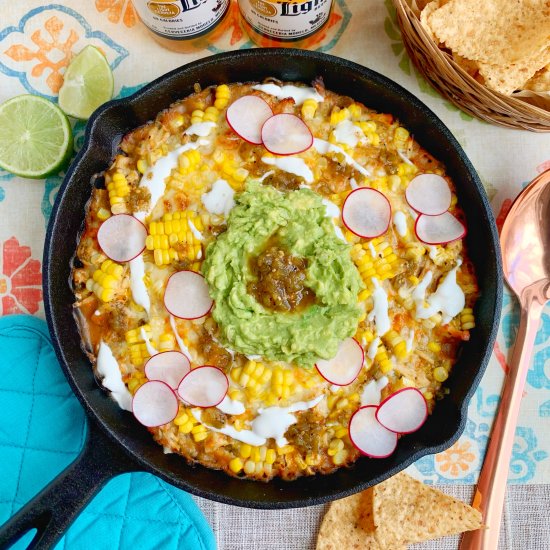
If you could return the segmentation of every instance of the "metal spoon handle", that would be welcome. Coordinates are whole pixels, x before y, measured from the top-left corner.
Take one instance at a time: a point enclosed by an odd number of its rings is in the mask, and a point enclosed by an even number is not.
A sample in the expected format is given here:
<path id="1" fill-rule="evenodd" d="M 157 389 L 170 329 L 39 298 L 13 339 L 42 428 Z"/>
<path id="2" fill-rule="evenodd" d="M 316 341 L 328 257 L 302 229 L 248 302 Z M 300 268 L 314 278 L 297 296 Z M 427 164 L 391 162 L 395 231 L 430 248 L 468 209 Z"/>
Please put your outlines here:
<path id="1" fill-rule="evenodd" d="M 527 373 L 530 363 L 543 305 L 535 298 L 522 307 L 520 325 L 511 360 L 510 369 L 506 378 L 498 411 L 491 434 L 473 502 L 473 506 L 482 512 L 485 528 L 465 533 L 460 544 L 460 550 L 497 550 L 510 461 L 518 417 Z"/>

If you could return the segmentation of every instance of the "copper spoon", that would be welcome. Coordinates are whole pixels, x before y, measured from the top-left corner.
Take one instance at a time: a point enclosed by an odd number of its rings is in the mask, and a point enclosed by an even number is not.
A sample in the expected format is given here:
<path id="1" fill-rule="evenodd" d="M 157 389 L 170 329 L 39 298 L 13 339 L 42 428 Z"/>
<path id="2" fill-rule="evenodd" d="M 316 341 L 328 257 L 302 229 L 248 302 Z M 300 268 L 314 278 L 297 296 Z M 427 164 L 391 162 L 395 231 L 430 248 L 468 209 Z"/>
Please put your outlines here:
<path id="1" fill-rule="evenodd" d="M 531 361 L 534 343 L 544 305 L 550 298 L 550 171 L 546 171 L 535 179 L 515 200 L 505 220 L 500 237 L 505 279 L 519 300 L 521 311 L 520 324 L 510 364 L 509 372 L 505 380 L 500 403 L 473 501 L 473 506 L 482 512 L 485 528 L 465 533 L 461 541 L 460 550 L 497 550 L 510 460 L 514 441 L 515 431 L 528 369 Z"/>

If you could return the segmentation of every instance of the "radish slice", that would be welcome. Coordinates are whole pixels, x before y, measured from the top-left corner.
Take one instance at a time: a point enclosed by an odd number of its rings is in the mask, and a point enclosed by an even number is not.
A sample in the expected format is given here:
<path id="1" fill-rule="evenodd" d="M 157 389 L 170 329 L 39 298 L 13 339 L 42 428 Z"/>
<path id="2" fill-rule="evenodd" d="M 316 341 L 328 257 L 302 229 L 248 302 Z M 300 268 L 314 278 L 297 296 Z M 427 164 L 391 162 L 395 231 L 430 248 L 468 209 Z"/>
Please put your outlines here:
<path id="1" fill-rule="evenodd" d="M 196 272 L 187 270 L 177 272 L 170 276 L 167 283 L 164 296 L 164 303 L 166 308 L 171 315 L 179 318 L 191 320 L 200 318 L 208 314 L 213 305 L 213 301 L 210 296 L 208 286 L 203 276 Z"/>
<path id="2" fill-rule="evenodd" d="M 359 236 L 365 238 L 374 238 L 386 232 L 389 226 L 391 218 L 391 205 L 383 193 L 371 188 L 358 188 L 350 193 L 344 202 L 342 209 L 342 220 L 344 224 L 350 231 Z"/>
<path id="3" fill-rule="evenodd" d="M 450 207 L 452 198 L 451 191 L 447 182 L 444 178 L 436 174 L 421 174 L 412 179 L 407 188 L 405 193 L 407 201 L 411 207 L 422 214 L 429 215 L 439 215 L 447 211 Z"/>
<path id="4" fill-rule="evenodd" d="M 363 364 L 364 358 L 364 353 L 363 349 L 354 338 L 347 338 L 341 342 L 338 350 L 335 356 L 328 360 L 318 360 L 316 367 L 321 376 L 326 379 L 329 383 L 341 386 L 345 386 L 351 384 L 358 376 Z"/>
<path id="5" fill-rule="evenodd" d="M 380 424 L 389 430 L 396 433 L 407 434 L 418 430 L 424 423 L 428 414 L 427 404 L 425 399 L 421 392 L 415 388 L 404 388 L 392 394 L 381 403 L 376 413 L 376 417 Z"/>
<path id="6" fill-rule="evenodd" d="M 351 417 L 348 428 L 350 439 L 354 446 L 363 454 L 373 458 L 385 458 L 391 455 L 394 451 L 397 445 L 398 438 L 396 433 L 388 430 L 380 424 L 376 418 L 376 406 L 369 405 L 359 408 Z"/>
<path id="7" fill-rule="evenodd" d="M 119 214 L 112 216 L 102 223 L 97 234 L 98 243 L 105 254 L 112 260 L 118 262 L 127 262 L 139 256 L 144 249 L 147 235 L 147 230 L 143 224 L 133 216 L 128 214 Z"/>
<path id="8" fill-rule="evenodd" d="M 292 114 L 281 113 L 273 116 L 265 121 L 261 131 L 261 135 L 264 146 L 270 152 L 279 155 L 290 155 L 300 153 L 310 148 L 313 143 L 313 135 L 305 123 L 298 117 Z"/>
<path id="9" fill-rule="evenodd" d="M 266 120 L 273 116 L 273 112 L 267 102 L 255 95 L 247 95 L 238 99 L 229 106 L 226 113 L 226 118 L 229 125 L 241 138 L 250 143 L 255 144 L 262 144 L 261 130 Z"/>
<path id="10" fill-rule="evenodd" d="M 144 368 L 145 374 L 149 380 L 156 380 L 161 381 L 169 385 L 172 389 L 176 390 L 184 376 L 191 370 L 190 361 L 184 354 L 178 351 L 167 351 L 153 355 L 146 363 Z"/>
<path id="11" fill-rule="evenodd" d="M 437 216 L 420 215 L 415 222 L 415 232 L 418 238 L 423 242 L 427 244 L 445 244 L 463 238 L 466 233 L 466 228 L 454 215 L 449 212 L 445 212 Z"/>
<path id="12" fill-rule="evenodd" d="M 191 370 L 183 379 L 180 383 L 177 391 L 180 398 L 185 402 L 191 405 L 199 407 L 213 407 L 218 405 L 224 398 L 227 392 L 229 385 L 228 379 L 224 372 L 217 367 L 205 365 Z"/>
<path id="13" fill-rule="evenodd" d="M 173 390 L 165 383 L 161 381 L 149 381 L 142 385 L 136 392 L 133 398 L 133 414 L 140 423 L 148 427 L 157 427 L 169 423 L 177 416 L 178 408 L 178 400 Z"/>

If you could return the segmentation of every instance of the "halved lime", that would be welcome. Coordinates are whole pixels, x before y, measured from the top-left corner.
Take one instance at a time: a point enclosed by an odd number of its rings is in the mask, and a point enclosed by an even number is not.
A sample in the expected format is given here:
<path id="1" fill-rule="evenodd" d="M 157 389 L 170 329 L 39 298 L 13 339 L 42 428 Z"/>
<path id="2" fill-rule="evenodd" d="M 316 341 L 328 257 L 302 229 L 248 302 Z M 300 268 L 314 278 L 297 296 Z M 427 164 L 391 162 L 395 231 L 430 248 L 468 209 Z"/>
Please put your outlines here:
<path id="1" fill-rule="evenodd" d="M 17 175 L 28 178 L 43 178 L 51 174 L 57 173 L 71 157 L 73 150 L 73 141 L 71 127 L 65 114 L 53 103 L 39 96 L 31 95 L 21 95 L 8 100 L 0 105 L 0 167 Z"/>
<path id="2" fill-rule="evenodd" d="M 69 64 L 64 75 L 64 82 L 59 91 L 59 106 L 67 115 L 84 120 L 88 119 L 96 108 L 112 98 L 114 86 L 113 74 L 105 57 L 96 47 L 89 45 L 84 48 Z"/>

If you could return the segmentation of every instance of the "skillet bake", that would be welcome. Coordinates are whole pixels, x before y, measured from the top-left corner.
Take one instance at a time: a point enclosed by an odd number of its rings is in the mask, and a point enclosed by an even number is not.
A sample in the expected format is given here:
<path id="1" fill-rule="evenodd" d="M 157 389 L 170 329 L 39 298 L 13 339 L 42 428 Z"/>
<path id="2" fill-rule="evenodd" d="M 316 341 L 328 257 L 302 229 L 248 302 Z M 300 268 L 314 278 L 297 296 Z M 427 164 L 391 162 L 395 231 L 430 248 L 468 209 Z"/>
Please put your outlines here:
<path id="1" fill-rule="evenodd" d="M 265 480 L 331 472 L 355 461 L 361 453 L 374 457 L 389 456 L 398 443 L 398 435 L 418 429 L 446 389 L 442 386 L 455 362 L 461 341 L 467 340 L 474 325 L 472 310 L 478 293 L 475 275 L 464 246 L 464 217 L 457 203 L 453 184 L 440 163 L 420 147 L 392 115 L 377 113 L 349 98 L 331 93 L 318 81 L 311 87 L 270 81 L 263 84 L 220 85 L 197 92 L 160 113 L 156 120 L 126 135 L 104 179 L 105 186 L 93 191 L 76 257 L 73 280 L 82 338 L 99 378 L 121 407 L 132 411 L 167 452 L 178 452 L 191 461 L 238 476 Z"/>

